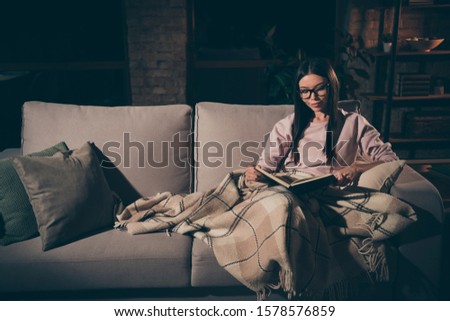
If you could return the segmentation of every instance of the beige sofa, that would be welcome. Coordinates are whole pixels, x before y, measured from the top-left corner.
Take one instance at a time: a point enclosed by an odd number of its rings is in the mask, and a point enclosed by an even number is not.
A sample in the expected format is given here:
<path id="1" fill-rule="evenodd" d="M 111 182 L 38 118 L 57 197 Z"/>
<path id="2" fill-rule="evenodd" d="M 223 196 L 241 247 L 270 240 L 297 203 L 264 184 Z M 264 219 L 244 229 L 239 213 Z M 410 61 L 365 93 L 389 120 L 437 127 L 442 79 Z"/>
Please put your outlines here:
<path id="1" fill-rule="evenodd" d="M 63 140 L 71 148 L 77 148 L 87 141 L 93 141 L 117 167 L 118 171 L 113 169 L 105 170 L 108 182 L 127 204 L 140 196 L 154 195 L 158 192 L 188 193 L 194 191 L 205 191 L 218 184 L 226 173 L 254 162 L 262 149 L 264 138 L 276 121 L 293 112 L 291 105 L 273 106 L 234 105 L 202 102 L 192 108 L 186 105 L 105 107 L 68 105 L 37 102 L 28 102 L 23 105 L 22 154 L 38 151 Z M 132 234 L 111 229 L 48 251 L 42 251 L 39 237 L 0 248 L 0 291 L 2 298 L 103 298 L 112 297 L 121 298 L 140 297 L 157 299 L 172 298 L 223 299 L 234 298 L 238 295 L 255 300 L 255 295 L 245 289 L 230 275 L 218 265 L 210 249 L 200 241 L 184 235 L 157 233 L 132 236 Z M 441 258 L 441 227 L 443 219 L 442 200 L 434 185 L 406 166 L 390 193 L 426 210 L 415 227 L 410 229 L 392 243 L 397 253 L 397 275 L 389 286 L 369 292 L 367 299 L 436 299 L 439 293 Z M 11 155 L 15 151 L 4 151 L 2 157 Z"/>

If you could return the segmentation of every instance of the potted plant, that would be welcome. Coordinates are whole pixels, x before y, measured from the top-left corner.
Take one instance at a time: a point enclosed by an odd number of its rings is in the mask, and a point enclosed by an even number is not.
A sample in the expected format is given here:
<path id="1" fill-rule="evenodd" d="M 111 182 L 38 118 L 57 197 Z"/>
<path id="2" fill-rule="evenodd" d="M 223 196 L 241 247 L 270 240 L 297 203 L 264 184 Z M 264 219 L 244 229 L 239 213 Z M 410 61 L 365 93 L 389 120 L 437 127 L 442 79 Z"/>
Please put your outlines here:
<path id="1" fill-rule="evenodd" d="M 265 47 L 269 50 L 271 58 L 271 63 L 269 63 L 265 69 L 267 77 L 268 92 L 267 96 L 269 104 L 293 104 L 293 84 L 295 77 L 295 73 L 302 58 L 306 56 L 306 53 L 300 49 L 297 51 L 297 55 L 290 54 L 281 48 L 275 40 L 275 35 L 277 28 L 276 26 L 272 26 L 265 34 L 262 40 Z"/>
<path id="2" fill-rule="evenodd" d="M 342 39 L 340 44 L 338 61 L 335 67 L 336 72 L 341 84 L 340 99 L 344 100 L 347 99 L 359 99 L 359 98 L 356 92 L 360 89 L 362 82 L 367 82 L 370 78 L 369 70 L 371 65 L 374 61 L 374 57 L 370 53 L 365 47 L 363 38 L 361 36 L 353 37 L 348 31 L 344 30 L 339 32 Z"/>
<path id="3" fill-rule="evenodd" d="M 392 45 L 392 34 L 390 33 L 385 33 L 382 38 L 383 46 L 383 51 L 387 53 L 389 53 L 391 51 Z"/>

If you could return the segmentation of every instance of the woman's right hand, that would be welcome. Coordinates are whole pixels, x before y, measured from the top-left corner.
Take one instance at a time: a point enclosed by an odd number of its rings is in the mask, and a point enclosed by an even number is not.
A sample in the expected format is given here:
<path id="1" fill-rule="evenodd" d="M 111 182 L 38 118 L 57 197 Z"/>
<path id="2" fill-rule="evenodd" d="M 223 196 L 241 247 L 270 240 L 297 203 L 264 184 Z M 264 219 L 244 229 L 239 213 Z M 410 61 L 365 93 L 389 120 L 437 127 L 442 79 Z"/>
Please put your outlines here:
<path id="1" fill-rule="evenodd" d="M 245 171 L 245 178 L 249 181 L 257 181 L 260 179 L 261 175 L 255 168 L 256 167 L 251 166 L 249 167 L 247 167 Z"/>

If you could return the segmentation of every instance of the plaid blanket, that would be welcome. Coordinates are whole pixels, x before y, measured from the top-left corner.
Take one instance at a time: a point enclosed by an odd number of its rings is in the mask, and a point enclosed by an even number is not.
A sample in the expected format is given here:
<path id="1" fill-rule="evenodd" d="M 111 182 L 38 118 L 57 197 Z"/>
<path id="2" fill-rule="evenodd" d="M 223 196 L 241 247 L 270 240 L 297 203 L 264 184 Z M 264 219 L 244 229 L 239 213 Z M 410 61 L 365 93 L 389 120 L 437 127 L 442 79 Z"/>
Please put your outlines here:
<path id="1" fill-rule="evenodd" d="M 241 170 L 227 175 L 217 187 L 205 193 L 177 194 L 166 192 L 138 200 L 124 209 L 117 217 L 116 229 L 126 229 L 131 235 L 165 230 L 182 234 L 189 234 L 206 242 L 212 249 L 219 264 L 243 284 L 256 292 L 258 299 L 265 299 L 272 289 L 282 289 L 289 299 L 304 296 L 320 299 L 326 289 L 340 282 L 365 273 L 369 275 L 373 274 L 377 280 L 386 280 L 388 276 L 388 267 L 383 243 L 416 220 L 416 215 L 410 206 L 387 194 L 374 192 L 328 188 L 297 196 L 280 186 L 271 186 L 261 182 L 246 182 Z"/>

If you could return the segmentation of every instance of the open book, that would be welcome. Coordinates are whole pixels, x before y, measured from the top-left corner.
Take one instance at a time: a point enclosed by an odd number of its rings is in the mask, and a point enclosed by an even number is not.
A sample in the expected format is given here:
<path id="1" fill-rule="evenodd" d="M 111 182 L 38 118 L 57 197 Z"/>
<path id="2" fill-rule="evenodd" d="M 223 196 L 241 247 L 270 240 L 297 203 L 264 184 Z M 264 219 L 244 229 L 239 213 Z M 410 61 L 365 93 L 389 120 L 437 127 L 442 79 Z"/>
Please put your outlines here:
<path id="1" fill-rule="evenodd" d="M 296 173 L 292 174 L 288 173 L 271 173 L 265 170 L 258 166 L 256 166 L 255 169 L 267 178 L 276 183 L 285 187 L 290 190 L 294 192 L 305 192 L 312 191 L 319 188 L 335 184 L 337 181 L 333 174 L 326 174 L 318 176 L 311 176 L 307 174 L 303 173 Z"/>

